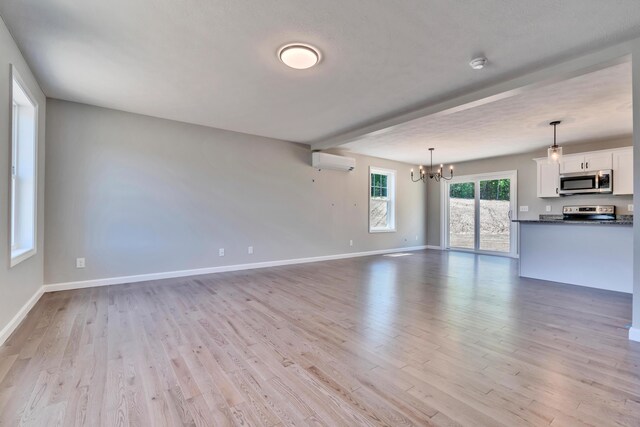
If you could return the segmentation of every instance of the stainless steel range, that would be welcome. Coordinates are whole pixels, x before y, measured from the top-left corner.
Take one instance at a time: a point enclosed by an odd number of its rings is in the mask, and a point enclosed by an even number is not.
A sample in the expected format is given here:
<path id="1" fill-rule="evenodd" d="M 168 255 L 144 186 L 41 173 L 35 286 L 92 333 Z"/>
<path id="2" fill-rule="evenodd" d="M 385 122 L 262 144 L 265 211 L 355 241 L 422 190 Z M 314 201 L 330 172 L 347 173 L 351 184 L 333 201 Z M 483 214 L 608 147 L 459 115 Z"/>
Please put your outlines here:
<path id="1" fill-rule="evenodd" d="M 563 219 L 568 220 L 616 220 L 615 205 L 591 205 L 589 206 L 563 206 Z"/>

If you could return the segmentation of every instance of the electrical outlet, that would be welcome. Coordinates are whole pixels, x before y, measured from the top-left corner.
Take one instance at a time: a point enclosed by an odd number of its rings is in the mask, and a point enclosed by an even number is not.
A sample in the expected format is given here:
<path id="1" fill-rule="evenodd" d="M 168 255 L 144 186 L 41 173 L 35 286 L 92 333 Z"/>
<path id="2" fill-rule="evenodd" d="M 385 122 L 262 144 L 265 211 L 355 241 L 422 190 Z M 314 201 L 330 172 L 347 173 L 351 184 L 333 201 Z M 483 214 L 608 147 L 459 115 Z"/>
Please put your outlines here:
<path id="1" fill-rule="evenodd" d="M 76 268 L 80 269 L 85 268 L 85 258 L 77 258 L 76 261 Z"/>
<path id="2" fill-rule="evenodd" d="M 546 205 L 546 212 L 551 212 L 552 210 L 552 209 L 551 205 Z"/>
<path id="3" fill-rule="evenodd" d="M 519 211 L 522 212 L 528 212 L 529 208 L 528 206 L 520 206 Z"/>
<path id="4" fill-rule="evenodd" d="M 629 212 L 633 212 L 634 208 L 634 205 L 633 204 L 629 204 L 628 206 L 628 210 Z"/>
<path id="5" fill-rule="evenodd" d="M 416 242 L 418 240 L 419 238 L 419 237 L 417 234 L 415 237 Z"/>
<path id="6" fill-rule="evenodd" d="M 349 243 L 350 246 L 353 246 L 353 240 L 350 240 Z"/>
<path id="7" fill-rule="evenodd" d="M 219 256 L 221 257 L 225 255 L 225 251 L 224 248 L 220 248 L 219 251 Z"/>
<path id="8" fill-rule="evenodd" d="M 248 249 L 248 254 L 253 254 L 253 246 L 249 246 Z"/>

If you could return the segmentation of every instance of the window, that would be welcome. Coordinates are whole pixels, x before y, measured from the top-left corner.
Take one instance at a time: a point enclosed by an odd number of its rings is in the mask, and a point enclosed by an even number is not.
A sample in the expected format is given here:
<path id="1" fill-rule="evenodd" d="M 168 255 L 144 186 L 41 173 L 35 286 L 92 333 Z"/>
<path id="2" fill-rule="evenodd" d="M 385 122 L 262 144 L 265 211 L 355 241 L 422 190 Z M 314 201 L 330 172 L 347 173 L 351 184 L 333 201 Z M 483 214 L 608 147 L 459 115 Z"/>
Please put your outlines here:
<path id="1" fill-rule="evenodd" d="M 370 175 L 369 228 L 370 232 L 390 232 L 395 231 L 395 171 L 370 167 Z"/>
<path id="2" fill-rule="evenodd" d="M 37 145 L 36 141 L 37 133 L 37 106 L 16 70 L 12 66 L 12 71 L 11 148 L 11 162 L 10 229 L 11 267 L 15 265 L 36 253 L 36 219 Z"/>

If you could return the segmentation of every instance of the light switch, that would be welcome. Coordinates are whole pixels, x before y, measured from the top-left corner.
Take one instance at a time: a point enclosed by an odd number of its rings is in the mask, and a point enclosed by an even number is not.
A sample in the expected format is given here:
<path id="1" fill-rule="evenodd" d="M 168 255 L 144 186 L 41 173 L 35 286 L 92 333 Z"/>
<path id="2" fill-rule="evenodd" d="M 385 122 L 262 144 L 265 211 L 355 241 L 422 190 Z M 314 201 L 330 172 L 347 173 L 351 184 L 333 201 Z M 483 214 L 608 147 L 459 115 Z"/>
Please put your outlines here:
<path id="1" fill-rule="evenodd" d="M 528 212 L 528 206 L 520 206 L 519 211 L 522 212 Z"/>

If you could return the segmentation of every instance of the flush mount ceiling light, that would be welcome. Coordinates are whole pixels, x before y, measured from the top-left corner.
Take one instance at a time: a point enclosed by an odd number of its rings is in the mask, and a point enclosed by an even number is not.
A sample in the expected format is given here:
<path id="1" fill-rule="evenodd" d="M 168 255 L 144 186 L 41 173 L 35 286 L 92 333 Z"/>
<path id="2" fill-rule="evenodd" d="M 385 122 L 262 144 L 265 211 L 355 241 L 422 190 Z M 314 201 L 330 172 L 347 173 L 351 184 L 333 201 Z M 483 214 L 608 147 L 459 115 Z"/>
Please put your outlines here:
<path id="1" fill-rule="evenodd" d="M 278 51 L 278 57 L 284 64 L 292 68 L 301 70 L 311 68 L 320 62 L 321 56 L 320 51 L 312 46 L 300 43 L 292 43 L 281 47 Z"/>
<path id="2" fill-rule="evenodd" d="M 487 62 L 487 58 L 483 57 L 479 57 L 471 60 L 469 64 L 472 69 L 477 70 L 484 68 Z"/>

